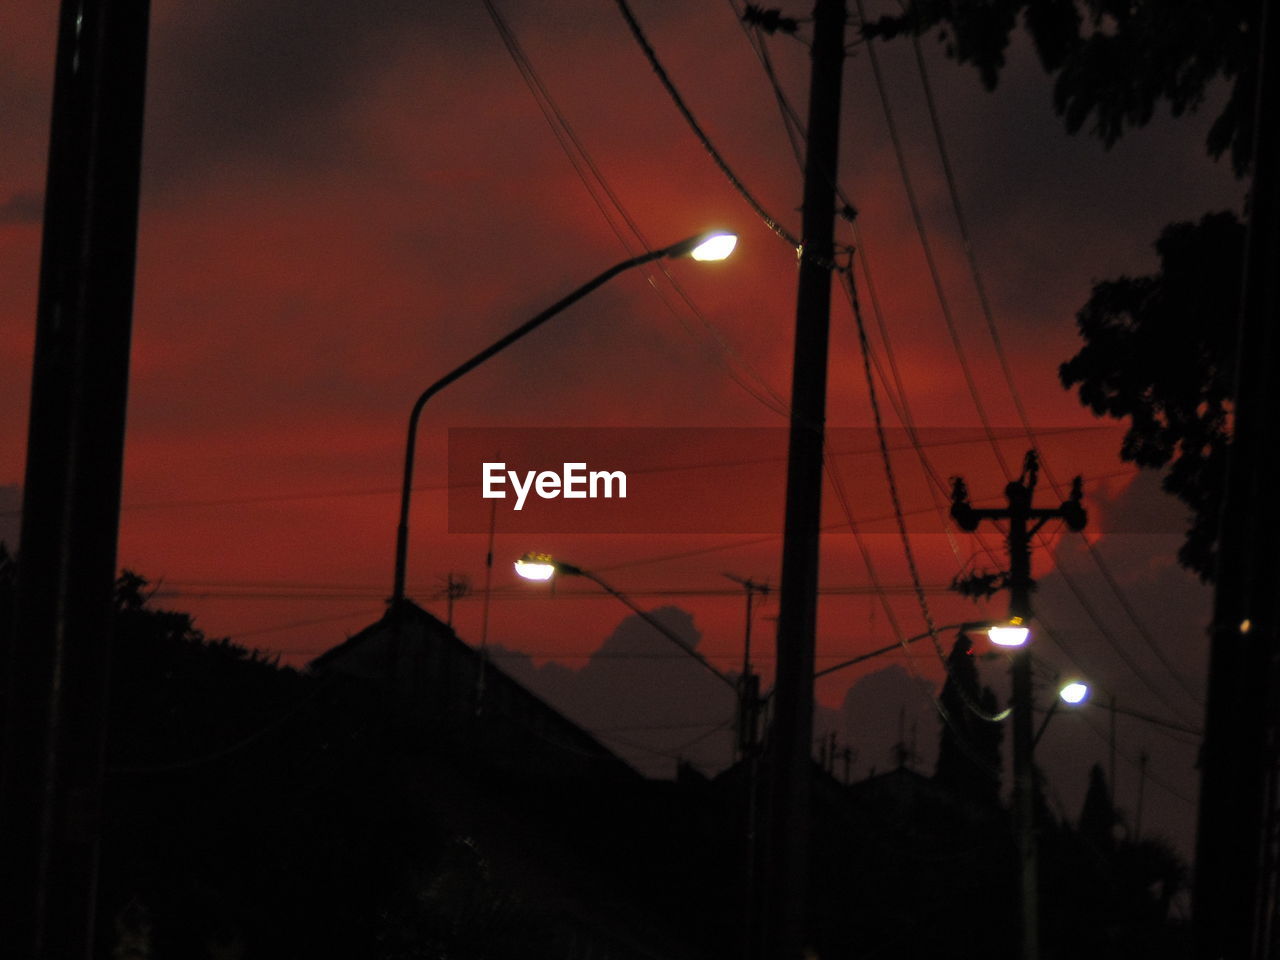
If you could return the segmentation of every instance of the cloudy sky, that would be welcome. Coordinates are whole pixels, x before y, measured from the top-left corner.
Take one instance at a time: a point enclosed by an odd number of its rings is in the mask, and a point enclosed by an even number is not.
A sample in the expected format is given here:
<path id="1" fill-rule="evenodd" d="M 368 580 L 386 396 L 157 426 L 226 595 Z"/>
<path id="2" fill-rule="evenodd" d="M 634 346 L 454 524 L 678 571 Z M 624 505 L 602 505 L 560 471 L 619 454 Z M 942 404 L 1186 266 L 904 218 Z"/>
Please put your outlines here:
<path id="1" fill-rule="evenodd" d="M 785 427 L 776 399 L 789 393 L 796 255 L 734 191 L 675 109 L 612 1 L 494 0 L 559 123 L 559 140 L 483 3 L 212 0 L 197 6 L 154 3 L 120 562 L 160 584 L 164 604 L 196 613 L 199 627 L 302 663 L 377 617 L 390 590 L 398 486 L 409 406 L 425 385 L 584 281 L 630 253 L 721 225 L 742 235 L 736 257 L 712 268 L 684 262 L 625 275 L 431 401 L 421 434 L 408 575 L 410 595 L 443 616 L 446 574 L 470 580 L 452 615 L 465 639 L 482 639 L 485 535 L 448 532 L 448 427 Z M 1240 204 L 1243 188 L 1203 153 L 1210 114 L 1155 122 L 1106 151 L 1093 139 L 1065 136 L 1051 110 L 1050 84 L 1018 41 L 1000 89 L 985 93 L 974 73 L 944 60 L 929 39 L 925 57 L 963 208 L 1014 380 L 1057 483 L 1082 470 L 1118 597 L 1079 542 L 1036 550 L 1045 616 L 1057 637 L 1040 645 L 1045 672 L 1079 670 L 1134 709 L 1197 725 L 1205 657 L 1196 586 L 1170 565 L 1177 537 L 1110 537 L 1100 527 L 1159 496 L 1120 477 L 1115 433 L 1062 433 L 1094 422 L 1056 382 L 1056 367 L 1076 350 L 1073 316 L 1095 279 L 1153 269 L 1152 241 L 1166 222 Z M 706 656 L 726 671 L 741 665 L 743 594 L 725 573 L 777 583 L 781 502 L 774 516 L 752 516 L 756 533 L 517 534 L 498 513 L 487 641 L 562 670 L 585 670 L 627 611 L 582 581 L 539 592 L 513 582 L 507 560 L 539 548 L 594 571 L 647 606 L 679 605 Z M 915 423 L 938 431 L 926 454 L 939 477 L 965 472 L 975 499 L 997 498 L 1005 480 L 995 465 L 922 253 L 866 50 L 856 47 L 846 65 L 840 181 L 852 202 L 889 343 L 869 317 L 878 362 L 896 362 Z M 36 0 L 9 0 L 0 37 L 0 96 L 7 142 L 0 154 L 0 521 L 12 542 L 23 467 L 56 7 Z M 676 86 L 741 180 L 785 228 L 798 233 L 801 178 L 765 71 L 730 2 L 634 0 L 635 13 Z M 824 557 L 818 662 L 831 664 L 925 629 L 899 541 L 887 523 L 884 470 L 873 455 L 835 461 L 850 514 L 878 532 L 855 540 L 839 500 L 828 491 Z M 960 345 L 1004 455 L 1016 466 L 1027 445 L 968 271 L 909 44 L 881 50 L 885 83 Z M 995 569 L 1000 536 L 946 533 L 914 451 L 894 454 L 933 620 L 946 624 L 982 614 L 943 589 L 958 569 Z M 887 763 L 871 736 L 855 681 L 892 663 L 896 688 L 937 687 L 943 674 L 929 645 L 822 680 L 817 692 L 841 738 L 856 742 L 864 770 Z M 829 422 L 864 432 L 872 421 L 850 308 L 835 294 Z M 1123 724 L 1120 748 L 1171 786 L 1146 786 L 1145 803 L 1186 810 L 1173 793 L 1195 789 L 1186 749 L 1170 754 L 1149 725 Z M 809 52 L 800 40 L 778 37 L 766 43 L 785 94 L 803 114 Z M 1046 744 L 1086 765 L 1107 755 L 1098 730 L 1058 720 Z M 776 595 L 757 605 L 754 663 L 769 674 Z M 682 475 L 702 496 L 712 484 L 730 505 L 743 477 L 693 470 Z M 896 732 L 899 709 L 879 695 L 872 713 Z M 1136 771 L 1122 770 L 1122 805 L 1136 806 Z M 749 473 L 777 483 L 784 465 L 770 460 Z M 937 731 L 919 733 L 926 765 Z M 1084 780 L 1062 787 L 1072 808 Z M 889 427 L 902 426 L 882 392 Z M 1193 612 L 1171 617 L 1173 598 Z"/>

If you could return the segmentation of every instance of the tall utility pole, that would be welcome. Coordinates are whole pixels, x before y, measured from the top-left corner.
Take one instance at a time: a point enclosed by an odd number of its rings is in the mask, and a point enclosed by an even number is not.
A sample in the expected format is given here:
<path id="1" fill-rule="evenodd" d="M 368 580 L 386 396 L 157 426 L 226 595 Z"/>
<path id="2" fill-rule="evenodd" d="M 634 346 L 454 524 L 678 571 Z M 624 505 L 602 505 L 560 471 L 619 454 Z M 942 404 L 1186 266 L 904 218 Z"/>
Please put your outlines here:
<path id="1" fill-rule="evenodd" d="M 20 960 L 82 960 L 92 954 L 107 689 L 132 316 L 142 125 L 149 12 L 147 0 L 63 0 L 60 17 L 46 192 L 14 639 L 3 656 L 5 737 L 0 778 L 0 827 L 6 895 L 0 899 L 5 956 Z"/>
<path id="2" fill-rule="evenodd" d="M 738 701 L 736 759 L 750 758 L 754 756 L 758 744 L 760 704 L 759 693 L 759 676 L 752 670 L 751 655 L 751 642 L 754 600 L 756 595 L 767 596 L 770 590 L 768 584 L 726 573 L 725 577 L 742 586 L 745 592 L 746 603 L 742 671 L 738 680 L 739 692 Z"/>
<path id="3" fill-rule="evenodd" d="M 1255 112 L 1253 173 L 1239 328 L 1232 441 L 1229 449 L 1218 545 L 1219 551 L 1210 652 L 1193 897 L 1196 960 L 1259 960 L 1280 956 L 1276 919 L 1277 877 L 1277 764 L 1280 760 L 1280 678 L 1276 659 L 1280 653 L 1280 558 L 1275 545 L 1280 533 L 1280 503 L 1274 490 L 1280 477 L 1280 447 L 1269 433 L 1280 416 L 1280 391 L 1275 376 L 1280 364 L 1280 175 L 1280 6 L 1264 0 L 1261 6 Z"/>
<path id="4" fill-rule="evenodd" d="M 1006 485 L 1006 509 L 976 509 L 970 505 L 963 479 L 954 479 L 951 514 L 961 528 L 972 533 L 983 519 L 1008 522 L 1009 568 L 1006 583 L 1010 592 L 1009 618 L 1026 625 L 1032 619 L 1031 593 L 1035 586 L 1031 574 L 1030 540 L 1048 520 L 1063 519 L 1071 530 L 1083 530 L 1087 518 L 1081 503 L 1081 479 L 1075 478 L 1070 499 L 1054 510 L 1031 506 L 1038 477 L 1038 457 L 1034 451 L 1027 453 L 1021 478 Z M 1014 777 L 1013 804 L 1019 859 L 1021 960 L 1039 960 L 1038 862 L 1034 796 L 1032 664 L 1028 642 L 1012 655 L 1013 743 Z"/>
<path id="5" fill-rule="evenodd" d="M 777 667 L 768 758 L 770 777 L 764 851 L 761 956 L 770 960 L 800 960 L 804 946 L 804 924 L 810 832 L 811 749 L 815 642 L 831 281 L 834 264 L 834 220 L 846 10 L 845 0 L 817 0 L 813 17 L 812 59 L 796 320 L 784 538 L 777 637 Z"/>

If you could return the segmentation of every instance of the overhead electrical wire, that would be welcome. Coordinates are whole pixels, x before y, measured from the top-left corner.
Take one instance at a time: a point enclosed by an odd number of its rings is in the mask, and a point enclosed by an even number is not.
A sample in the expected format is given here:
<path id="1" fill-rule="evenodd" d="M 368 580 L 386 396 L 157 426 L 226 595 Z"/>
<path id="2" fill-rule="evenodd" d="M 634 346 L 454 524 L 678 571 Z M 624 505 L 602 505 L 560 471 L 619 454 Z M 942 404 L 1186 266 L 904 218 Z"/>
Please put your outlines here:
<path id="1" fill-rule="evenodd" d="M 862 357 L 864 374 L 877 435 L 880 440 L 881 458 L 892 502 L 899 535 L 917 601 L 935 652 L 947 670 L 966 709 L 981 719 L 996 723 L 1009 715 L 1008 710 L 993 715 L 974 702 L 962 683 L 951 677 L 950 666 L 943 650 L 928 601 L 906 524 L 901 498 L 888 447 L 871 363 L 871 350 L 850 263 L 842 273 L 848 284 Z M 940 702 L 939 709 L 944 709 Z"/>
<path id="2" fill-rule="evenodd" d="M 628 234 L 647 250 L 651 245 L 575 132 L 521 46 L 517 37 L 492 0 L 483 0 L 486 10 L 506 48 L 566 156 L 608 225 L 628 253 L 634 255 L 637 251 Z M 676 293 L 715 341 L 718 348 L 717 357 L 733 380 L 758 402 L 781 415 L 786 415 L 786 405 L 759 374 L 742 358 L 717 327 L 713 325 L 667 267 L 660 263 L 644 268 L 651 286 L 670 312 L 688 329 L 685 319 L 653 280 L 652 270 L 661 273 Z M 746 383 L 735 367 L 735 363 L 743 367 L 759 387 Z"/>
<path id="3" fill-rule="evenodd" d="M 675 105 L 712 159 L 734 188 L 764 223 L 795 250 L 800 251 L 801 241 L 770 214 L 732 169 L 696 119 L 660 61 L 626 0 L 614 0 L 637 43 L 641 48 L 652 68 Z"/>
<path id="4" fill-rule="evenodd" d="M 881 103 L 889 136 L 911 212 L 912 218 L 943 319 L 951 339 L 970 396 L 997 460 L 1007 480 L 1011 480 L 1013 475 L 1009 465 L 996 440 L 990 419 L 962 344 L 957 324 L 944 288 L 910 173 L 906 163 L 905 152 L 888 97 L 887 89 L 874 44 L 867 44 L 868 62 L 871 68 Z M 860 21 L 865 22 L 864 6 L 862 0 L 855 0 Z"/>
<path id="5" fill-rule="evenodd" d="M 681 112 L 685 114 L 686 118 L 695 129 L 704 145 L 721 166 L 722 170 L 728 175 L 731 181 L 735 185 L 757 212 L 763 216 L 768 224 L 775 228 L 776 233 L 776 222 L 769 217 L 758 204 L 754 202 L 754 198 L 742 187 L 740 183 L 724 163 L 723 160 L 697 124 L 692 115 L 683 104 L 682 98 L 680 98 L 678 93 L 670 83 L 669 78 L 656 60 L 656 56 L 652 53 L 652 47 L 648 45 L 639 27 L 624 0 L 618 0 L 618 4 L 632 29 L 641 45 L 645 50 L 655 70 L 663 80 L 664 86 L 668 86 L 668 92 L 671 93 L 677 104 L 681 108 Z M 602 214 L 604 214 L 610 225 L 617 233 L 618 230 L 612 219 L 608 215 L 607 211 L 602 207 Z M 910 555 L 909 544 L 908 540 L 907 544 L 909 563 L 914 569 L 914 557 Z M 486 7 L 490 8 L 492 15 L 496 15 L 496 11 L 492 10 L 492 5 L 486 0 Z M 991 433 L 989 424 L 986 420 L 984 415 L 984 427 L 987 428 L 989 434 Z M 779 233 L 790 242 L 795 241 L 789 235 Z M 865 330 L 862 330 L 862 336 L 865 344 Z M 998 450 L 998 445 L 994 445 L 994 440 L 992 440 L 993 444 L 993 448 Z M 905 403 L 905 393 L 902 393 L 902 398 Z M 897 500 L 896 489 L 894 492 L 895 501 Z M 904 528 L 903 533 L 904 540 L 906 539 L 905 530 Z M 581 175 L 581 170 L 575 163 L 575 169 L 579 169 Z M 593 199 L 596 199 L 594 192 L 592 193 Z M 932 631 L 932 623 L 930 617 L 930 626 Z M 567 147 L 566 145 L 566 152 L 570 152 Z M 871 374 L 868 367 L 868 375 Z M 565 146 L 563 139 L 562 146 Z M 495 20 L 500 19 L 495 16 Z M 594 165 L 590 165 L 594 170 Z M 900 503 L 895 504 L 900 507 Z M 866 269 L 864 262 L 864 270 Z M 883 379 L 883 371 L 881 375 Z M 900 509 L 897 513 L 901 513 Z M 888 467 L 887 459 L 886 466 Z M 598 198 L 597 203 L 599 204 Z"/>
<path id="6" fill-rule="evenodd" d="M 989 335 L 1017 414 L 1029 441 L 1040 457 L 1042 468 L 1056 497 L 1063 500 L 1063 491 L 1042 453 L 1019 389 L 994 314 L 972 240 L 947 146 L 926 63 L 918 36 L 912 34 L 911 39 L 928 115 L 966 260 Z M 1185 680 L 1156 642 L 1140 619 L 1094 543 L 1080 530 L 1079 536 L 1106 583 L 1144 642 L 1182 689 L 1194 702 L 1203 706 L 1203 699 Z"/>
<path id="7" fill-rule="evenodd" d="M 867 45 L 868 57 L 911 212 L 930 272 L 938 302 L 973 401 L 994 455 L 1008 479 L 1013 477 L 996 438 L 970 368 L 932 253 L 932 248 L 910 175 L 874 43 Z M 1098 615 L 1072 575 L 1059 565 L 1058 571 L 1076 599 L 1095 626 L 1139 680 L 1163 703 L 1182 716 L 1181 708 L 1157 689 Z M 1186 687 L 1180 675 L 1167 660 L 1147 634 L 1142 631 L 1158 657 L 1179 684 Z M 1025 431 L 1034 440 L 1024 409 L 1019 402 Z M 865 19 L 862 0 L 855 0 L 861 18 Z M 1132 614 L 1132 607 L 1122 600 L 1128 612 Z M 1056 493 L 1061 497 L 1061 491 L 1052 480 Z M 1009 379 L 1010 390 L 1017 390 L 1013 382 Z M 1114 579 L 1109 577 L 1108 582 L 1117 588 Z M 1089 544 L 1090 552 L 1096 557 L 1093 545 Z M 988 327 L 995 328 L 993 320 Z"/>
<path id="8" fill-rule="evenodd" d="M 838 473 L 829 460 L 825 460 L 824 467 L 829 480 L 846 515 L 849 527 L 853 533 L 863 556 L 863 560 L 874 585 L 878 582 L 878 577 L 872 557 L 861 537 L 858 527 L 853 519 L 848 500 Z M 909 565 L 911 566 L 917 595 L 923 604 L 923 609 L 930 628 L 930 634 L 945 673 L 949 676 L 950 670 L 946 657 L 942 653 L 940 644 L 918 581 L 918 574 L 914 562 L 914 555 L 910 553 L 909 541 L 906 541 Z M 763 49 L 763 44 L 753 44 L 766 70 L 785 121 L 789 118 L 798 121 L 781 90 L 771 63 Z M 660 75 L 665 78 L 665 73 L 657 62 L 651 47 L 638 31 L 639 29 L 624 0 L 617 0 L 650 60 Z M 665 84 L 696 134 L 706 147 L 718 156 L 705 134 L 683 106 L 683 101 L 668 80 L 663 79 Z M 952 727 L 961 746 L 968 751 L 967 740 L 962 731 L 957 728 L 943 705 L 934 696 L 933 704 L 945 722 Z M 900 637 L 906 636 L 897 623 L 896 614 L 888 603 L 885 596 L 881 594 L 882 605 L 894 631 Z M 992 720 L 998 719 L 988 714 L 975 704 L 971 703 L 967 693 L 962 690 L 961 694 L 967 708 L 985 719 Z M 897 499 L 896 485 L 891 482 L 891 493 L 895 499 L 895 515 L 901 527 L 902 513 L 901 504 Z M 840 194 L 846 205 L 846 211 L 851 218 L 853 213 L 853 206 L 842 193 L 837 183 L 831 185 Z M 877 437 L 883 457 L 885 444 L 884 432 L 882 422 L 877 429 Z M 870 373 L 870 356 L 869 351 L 865 354 L 868 364 L 868 381 L 874 393 L 874 381 Z M 982 763 L 981 757 L 973 756 L 975 762 Z M 731 6 L 737 14 L 737 7 L 731 1 Z M 912 430 L 913 442 L 918 439 Z M 904 645 L 909 657 L 911 652 Z M 795 149 L 793 140 L 793 152 L 799 153 Z M 890 469 L 886 459 L 886 469 Z M 873 395 L 873 407 L 876 402 Z M 905 540 L 905 527 L 903 530 Z"/>
<path id="9" fill-rule="evenodd" d="M 1197 804 L 1194 799 L 1151 772 L 1149 767 L 1145 776 L 1171 796 L 1194 808 Z M 1099 739 L 1110 746 L 1111 740 L 1108 734 L 1099 729 L 1095 721 L 1088 714 L 1081 714 L 1087 726 Z M 1141 763 L 1128 753 L 1117 746 L 1116 753 L 1137 770 L 1141 767 Z"/>
<path id="10" fill-rule="evenodd" d="M 766 223 L 777 230 L 777 221 L 772 218 L 745 188 L 741 182 L 727 165 L 708 137 L 694 117 L 685 103 L 684 99 L 677 90 L 663 67 L 649 42 L 631 10 L 624 0 L 616 0 L 621 11 L 637 42 L 645 52 L 646 57 L 659 77 L 681 114 L 685 116 L 686 121 L 699 140 L 721 167 L 722 171 L 739 191 L 758 214 L 762 216 Z M 983 425 L 989 438 L 993 439 L 993 432 L 987 418 L 983 414 Z M 795 242 L 795 238 L 783 234 L 779 234 L 794 246 L 799 247 L 799 243 Z M 946 667 L 946 658 L 942 658 L 943 667 Z M 934 637 L 934 645 L 938 646 L 936 637 Z M 869 559 L 869 554 L 865 554 L 865 558 Z M 486 6 L 490 5 L 486 0 Z M 997 446 L 997 457 L 998 455 L 998 444 Z M 940 649 L 938 653 L 942 654 Z"/>
<path id="11" fill-rule="evenodd" d="M 864 242 L 858 232 L 855 204 L 834 177 L 830 183 L 843 204 L 842 215 L 848 222 L 854 234 L 853 250 L 857 253 L 888 361 L 896 390 L 892 388 L 876 354 L 872 353 L 873 364 L 898 418 L 906 430 L 923 468 L 932 481 L 931 495 L 953 552 L 960 559 L 950 520 L 938 498 L 946 489 L 946 485 L 923 454 L 908 399 L 871 272 Z M 735 0 L 728 1 L 761 63 L 780 111 L 796 163 L 802 171 L 804 162 L 801 146 L 806 136 L 804 124 L 781 86 L 760 29 L 748 26 Z M 853 276 L 849 272 L 846 293 L 853 307 Z"/>
<path id="12" fill-rule="evenodd" d="M 332 589 L 279 589 L 267 584 L 260 588 L 249 586 L 237 589 L 203 585 L 183 586 L 181 582 L 174 582 L 170 587 L 157 592 L 155 596 L 166 600 L 175 598 L 285 600 L 324 600 L 383 599 L 386 590 L 376 587 Z M 519 586 L 493 590 L 493 600 L 608 600 L 608 595 L 596 590 L 562 590 L 532 593 Z M 629 596 L 648 598 L 681 597 L 723 598 L 732 599 L 741 597 L 741 591 L 728 588 L 698 588 L 661 587 L 627 591 Z M 864 596 L 882 592 L 889 595 L 911 595 L 918 588 L 913 584 L 885 584 L 877 582 L 871 585 L 842 585 L 820 587 L 819 594 L 825 596 Z M 924 589 L 929 592 L 942 594 L 950 592 L 949 584 L 928 584 Z M 456 598 L 456 602 L 480 601 L 480 597 L 475 594 Z M 317 618 L 316 623 L 330 622 L 340 617 Z M 359 613 L 351 613 L 344 616 L 353 617 Z"/>
<path id="13" fill-rule="evenodd" d="M 753 39 L 752 46 L 760 60 L 772 87 L 787 130 L 789 140 L 792 145 L 792 151 L 799 163 L 803 165 L 799 148 L 799 143 L 803 135 L 803 125 L 780 86 L 762 38 L 758 36 L 758 32 L 744 27 L 749 39 Z M 969 385 L 990 443 L 1008 478 L 1008 469 L 998 445 L 994 439 L 994 433 L 986 416 L 981 399 L 976 390 L 976 386 L 970 373 L 953 323 L 949 322 L 948 325 L 952 332 L 953 342 L 966 374 L 966 379 Z M 892 122 L 892 118 L 883 83 L 882 78 L 879 74 L 877 62 L 877 80 L 887 118 L 889 121 L 904 178 L 919 231 L 923 231 L 923 220 L 914 199 L 914 190 L 910 182 L 906 169 L 900 143 L 897 138 L 896 127 Z M 909 436 L 916 440 L 916 435 L 911 423 L 910 411 L 907 405 L 907 396 L 891 348 L 887 350 L 901 402 L 901 406 L 895 403 L 895 408 L 900 419 L 907 428 Z M 888 347 L 889 341 L 888 332 L 884 321 L 882 312 L 879 308 L 878 299 L 874 294 L 871 275 L 865 256 L 865 250 L 860 250 L 863 255 L 861 265 L 873 299 L 873 304 L 882 338 Z M 940 284 L 927 239 L 927 235 L 922 234 L 921 239 L 925 246 L 926 254 L 945 315 L 950 322 L 950 311 Z M 839 188 L 838 184 L 834 184 L 845 206 L 845 214 L 855 232 L 856 250 L 863 245 L 856 238 L 856 221 L 854 217 L 854 207 L 845 194 Z M 938 486 L 940 480 L 929 464 L 922 450 L 916 449 L 927 472 L 934 480 L 934 488 Z M 1070 660 L 1076 661 L 1075 657 L 1062 638 L 1050 635 L 1050 639 L 1056 642 Z M 850 281 L 848 291 L 852 307 L 857 313 L 856 294 L 852 282 L 852 275 L 851 270 L 848 275 Z M 1084 600 L 1083 596 L 1077 594 L 1077 596 L 1098 627 L 1105 630 L 1093 611 Z M 987 546 L 984 540 L 979 536 L 979 542 L 987 554 L 994 560 L 996 556 L 993 550 Z M 1146 682 L 1145 676 L 1130 660 L 1126 663 L 1138 677 Z M 865 333 L 865 327 L 860 325 L 860 339 L 864 347 L 864 352 L 869 346 Z M 944 526 L 952 543 L 952 548 L 959 558 L 954 541 L 951 537 L 949 525 L 944 518 Z M 876 367 L 882 381 L 888 386 L 887 379 L 877 363 Z M 740 14 L 734 0 L 729 1 L 741 23 Z M 1023 421 L 1029 435 L 1030 431 L 1024 415 Z M 1154 687 L 1147 683 L 1148 688 L 1159 696 Z M 1048 547 L 1048 542 L 1042 539 L 1042 546 Z M 982 296 L 985 304 L 985 286 L 982 291 Z M 893 391 L 888 391 L 891 401 L 893 400 Z M 1018 401 L 1020 411 L 1022 411 L 1021 400 L 1019 396 Z M 869 374 L 868 379 L 869 384 L 873 386 L 873 382 Z M 1176 679 L 1180 679 L 1175 671 L 1171 669 Z M 936 502 L 937 494 L 931 489 Z M 886 460 L 886 467 L 891 470 L 891 467 Z M 1046 627 L 1045 634 L 1052 633 Z M 870 55 L 874 58 L 874 51 L 870 51 Z M 1116 648 L 1120 649 L 1118 644 L 1112 643 Z M 908 554 L 909 563 L 913 558 Z M 1002 361 L 1008 366 L 1002 355 Z M 937 641 L 935 636 L 934 641 L 937 647 Z M 968 248 L 971 253 L 971 245 Z M 909 552 L 909 542 L 907 548 Z"/>

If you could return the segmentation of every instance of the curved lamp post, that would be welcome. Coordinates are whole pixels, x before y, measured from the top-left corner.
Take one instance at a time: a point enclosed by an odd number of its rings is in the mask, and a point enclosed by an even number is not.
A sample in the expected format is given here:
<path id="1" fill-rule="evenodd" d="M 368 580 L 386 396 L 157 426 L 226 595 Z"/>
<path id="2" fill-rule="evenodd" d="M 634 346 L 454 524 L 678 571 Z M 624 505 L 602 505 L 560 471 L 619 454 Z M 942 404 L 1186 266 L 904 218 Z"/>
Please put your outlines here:
<path id="1" fill-rule="evenodd" d="M 419 396 L 412 409 L 409 420 L 396 546 L 393 591 L 391 601 L 394 610 L 404 599 L 408 533 L 408 523 L 418 422 L 424 406 L 431 397 L 470 371 L 532 331 L 617 275 L 631 268 L 664 258 L 678 258 L 687 256 L 700 261 L 714 261 L 726 259 L 736 244 L 736 235 L 722 231 L 710 231 L 656 250 L 652 250 L 618 263 L 575 290 L 532 318 L 431 385 Z"/>
<path id="2" fill-rule="evenodd" d="M 931 630 L 908 637 L 894 643 L 854 657 L 832 666 L 814 672 L 815 680 L 873 658 L 898 650 L 905 644 L 913 643 L 946 631 L 955 630 L 963 632 L 980 629 L 991 629 L 987 621 L 968 621 L 938 626 Z"/>
<path id="3" fill-rule="evenodd" d="M 620 601 L 666 638 L 699 663 L 737 693 L 738 685 L 722 673 L 676 633 L 640 607 L 623 593 L 596 575 L 577 566 L 553 559 L 549 554 L 527 553 L 515 563 L 515 571 L 524 579 L 540 582 L 548 581 L 558 574 L 582 577 L 591 581 Z"/>

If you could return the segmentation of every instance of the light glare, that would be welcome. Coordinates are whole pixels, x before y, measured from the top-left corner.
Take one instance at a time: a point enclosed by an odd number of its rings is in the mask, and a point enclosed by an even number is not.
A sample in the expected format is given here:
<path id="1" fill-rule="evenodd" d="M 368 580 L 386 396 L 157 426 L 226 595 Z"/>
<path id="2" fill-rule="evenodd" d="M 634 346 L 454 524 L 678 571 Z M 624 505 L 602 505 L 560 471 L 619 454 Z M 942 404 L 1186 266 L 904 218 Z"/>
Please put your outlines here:
<path id="1" fill-rule="evenodd" d="M 1063 686 L 1059 692 L 1059 696 L 1065 703 L 1072 704 L 1077 704 L 1081 703 L 1088 697 L 1089 691 L 1088 685 L 1079 681 L 1071 681 Z"/>
<path id="2" fill-rule="evenodd" d="M 1029 629 L 1023 625 L 1012 624 L 1008 625 L 996 625 L 988 628 L 988 636 L 992 643 L 1000 646 L 1011 647 L 1018 647 L 1025 644 L 1029 635 Z"/>
<path id="3" fill-rule="evenodd" d="M 723 233 L 710 236 L 690 252 L 691 258 L 698 261 L 718 261 L 726 259 L 733 251 L 737 242 L 737 236 L 730 233 Z"/>
<path id="4" fill-rule="evenodd" d="M 550 580 L 556 572 L 556 566 L 549 555 L 530 553 L 516 561 L 514 565 L 516 573 L 524 579 L 541 582 Z"/>

